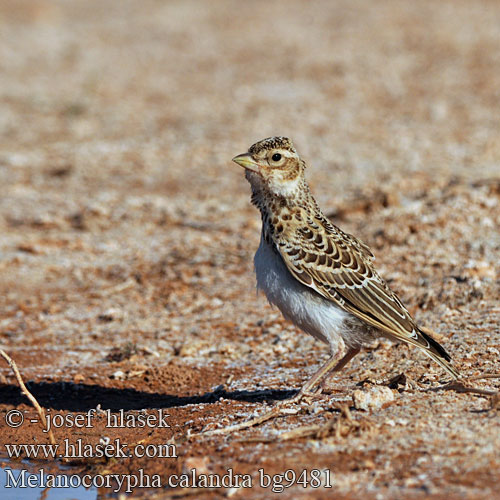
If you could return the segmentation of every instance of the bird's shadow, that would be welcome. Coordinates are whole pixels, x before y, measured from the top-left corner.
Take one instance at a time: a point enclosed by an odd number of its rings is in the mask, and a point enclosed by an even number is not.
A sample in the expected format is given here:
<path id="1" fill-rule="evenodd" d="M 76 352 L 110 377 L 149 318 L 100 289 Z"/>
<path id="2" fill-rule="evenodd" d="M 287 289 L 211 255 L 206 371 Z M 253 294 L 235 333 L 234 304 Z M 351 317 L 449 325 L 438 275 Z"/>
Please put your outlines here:
<path id="1" fill-rule="evenodd" d="M 112 411 L 127 410 L 171 408 L 200 404 L 215 403 L 221 398 L 226 399 L 254 403 L 287 399 L 295 394 L 296 390 L 262 390 L 248 391 L 244 390 L 228 391 L 221 387 L 201 395 L 183 396 L 146 392 L 128 388 L 121 389 L 59 381 L 60 382 L 30 382 L 26 384 L 28 388 L 38 401 L 42 407 L 73 412 L 83 412 L 98 406 Z M 31 404 L 17 385 L 3 383 L 0 387 L 0 405 L 5 404 L 17 406 L 21 404 Z"/>

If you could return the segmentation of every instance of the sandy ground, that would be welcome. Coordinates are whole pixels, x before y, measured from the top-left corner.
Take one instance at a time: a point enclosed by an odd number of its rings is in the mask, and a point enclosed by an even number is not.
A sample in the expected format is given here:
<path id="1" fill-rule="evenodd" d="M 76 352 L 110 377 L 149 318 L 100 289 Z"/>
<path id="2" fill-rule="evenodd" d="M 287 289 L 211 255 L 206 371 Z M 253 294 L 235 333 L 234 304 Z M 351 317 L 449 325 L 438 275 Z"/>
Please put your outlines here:
<path id="1" fill-rule="evenodd" d="M 268 475 L 329 469 L 332 489 L 291 485 L 278 498 L 453 499 L 500 499 L 500 416 L 491 397 L 436 390 L 447 376 L 415 349 L 382 341 L 373 343 L 347 367 L 325 395 L 293 414 L 231 436 L 189 437 L 193 433 L 243 421 L 293 393 L 328 355 L 326 348 L 288 324 L 255 293 L 252 258 L 259 241 L 260 219 L 249 201 L 249 189 L 241 170 L 229 160 L 259 139 L 277 134 L 290 136 L 309 165 L 308 178 L 320 204 L 336 224 L 360 237 L 374 249 L 378 268 L 421 324 L 433 329 L 464 374 L 494 373 L 499 371 L 500 134 L 500 4 L 496 2 L 226 1 L 0 1 L 0 344 L 17 362 L 30 388 L 50 414 L 73 416 L 97 409 L 90 428 L 55 428 L 55 441 L 96 445 L 102 438 L 119 439 L 133 449 L 139 444 L 174 444 L 178 457 L 69 459 L 71 474 L 159 474 L 163 488 L 134 489 L 133 498 L 163 498 L 188 492 L 166 488 L 167 477 L 192 470 L 221 476 L 229 470 L 252 476 L 253 489 L 194 490 L 197 498 L 270 498 L 270 489 L 260 487 L 259 468 Z M 7 444 L 48 442 L 39 425 L 28 422 L 35 414 L 5 363 L 0 366 L 0 452 L 4 466 L 28 469 L 27 462 L 7 460 Z M 110 428 L 100 410 L 137 416 L 168 414 L 169 427 Z M 26 411 L 24 424 L 16 429 L 5 424 L 9 410 Z M 60 464 L 38 456 L 29 468 L 57 471 Z M 358 401 L 378 391 L 385 404 L 364 406 Z M 33 498 L 28 490 L 4 490 L 2 498 Z M 320 426 L 308 433 L 287 433 L 309 425 Z M 102 498 L 110 491 L 103 488 L 91 495 Z M 475 385 L 495 389 L 495 381 Z"/>

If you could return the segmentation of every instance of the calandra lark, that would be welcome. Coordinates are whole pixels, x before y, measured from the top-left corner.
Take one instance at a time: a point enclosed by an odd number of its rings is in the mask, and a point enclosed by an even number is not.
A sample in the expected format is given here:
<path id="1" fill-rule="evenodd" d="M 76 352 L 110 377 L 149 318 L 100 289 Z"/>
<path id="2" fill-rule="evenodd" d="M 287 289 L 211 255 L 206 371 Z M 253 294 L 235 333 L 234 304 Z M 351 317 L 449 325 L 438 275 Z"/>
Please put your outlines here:
<path id="1" fill-rule="evenodd" d="M 301 329 L 329 345 L 332 356 L 303 387 L 294 400 L 298 400 L 317 386 L 329 374 L 340 369 L 357 354 L 364 343 L 377 336 L 403 341 L 418 347 L 447 371 L 455 379 L 460 376 L 450 363 L 450 357 L 441 345 L 419 327 L 401 301 L 374 269 L 372 252 L 363 242 L 332 224 L 323 214 L 311 193 L 305 178 L 305 163 L 298 155 L 291 141 L 284 137 L 273 137 L 262 140 L 251 146 L 247 153 L 236 156 L 233 161 L 245 168 L 246 179 L 250 182 L 252 191 L 251 202 L 261 211 L 262 225 L 261 242 L 254 259 L 258 288 L 264 291 L 270 303 L 277 306 L 285 317 Z"/>

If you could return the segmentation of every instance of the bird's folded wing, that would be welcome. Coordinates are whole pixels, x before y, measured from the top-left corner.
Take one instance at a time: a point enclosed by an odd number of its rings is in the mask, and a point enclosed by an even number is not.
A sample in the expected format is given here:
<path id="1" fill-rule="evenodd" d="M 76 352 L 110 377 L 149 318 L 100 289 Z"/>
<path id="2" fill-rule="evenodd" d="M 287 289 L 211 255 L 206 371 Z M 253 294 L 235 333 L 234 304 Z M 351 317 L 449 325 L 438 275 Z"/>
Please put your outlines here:
<path id="1" fill-rule="evenodd" d="M 288 269 L 297 280 L 314 290 L 325 298 L 332 301 L 347 311 L 374 327 L 382 330 L 401 340 L 421 344 L 415 323 L 402 303 L 375 271 L 371 263 L 373 255 L 367 246 L 352 236 L 329 224 L 329 227 L 298 227 L 285 239 L 278 236 L 275 240 L 276 247 L 281 255 Z"/>

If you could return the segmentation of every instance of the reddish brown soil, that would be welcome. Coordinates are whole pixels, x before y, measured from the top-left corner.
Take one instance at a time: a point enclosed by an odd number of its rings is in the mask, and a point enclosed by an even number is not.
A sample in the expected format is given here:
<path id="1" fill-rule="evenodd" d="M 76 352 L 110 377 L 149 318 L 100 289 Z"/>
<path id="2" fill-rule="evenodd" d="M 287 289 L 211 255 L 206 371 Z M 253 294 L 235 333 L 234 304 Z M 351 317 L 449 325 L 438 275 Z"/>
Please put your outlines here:
<path id="1" fill-rule="evenodd" d="M 363 239 L 375 251 L 378 268 L 421 323 L 433 329 L 463 374 L 499 373 L 500 141 L 497 128 L 500 99 L 500 4 L 491 1 L 273 2 L 121 1 L 0 1 L 0 346 L 14 358 L 35 397 L 50 414 L 75 415 L 98 409 L 129 415 L 168 413 L 169 428 L 109 429 L 98 415 L 89 429 L 56 428 L 55 440 L 96 444 L 105 437 L 134 445 L 175 443 L 178 458 L 121 458 L 70 460 L 70 474 L 159 474 L 164 478 L 197 468 L 199 472 L 252 474 L 254 489 L 210 490 L 134 489 L 134 497 L 159 498 L 195 493 L 196 498 L 270 498 L 270 491 L 258 487 L 258 469 L 270 474 L 316 469 L 330 469 L 333 489 L 289 488 L 279 498 L 452 499 L 500 499 L 500 419 L 497 402 L 487 396 L 436 390 L 447 377 L 416 349 L 379 340 L 366 348 L 332 383 L 329 392 L 297 413 L 227 437 L 189 435 L 242 421 L 291 395 L 327 356 L 326 348 L 288 324 L 255 293 L 252 258 L 259 241 L 260 222 L 241 170 L 229 160 L 256 141 L 272 134 L 290 135 L 309 164 L 307 174 L 319 202 L 335 223 Z M 6 444 L 48 442 L 39 425 L 28 422 L 35 414 L 6 364 L 0 364 L 0 452 L 4 465 L 27 469 L 28 463 L 7 460 Z M 352 406 L 353 390 L 371 391 L 374 386 L 391 386 L 393 400 L 364 411 Z M 25 411 L 25 424 L 15 430 L 4 423 L 9 410 Z M 285 432 L 307 425 L 323 426 L 323 432 L 293 438 Z M 57 472 L 65 463 L 37 459 L 28 466 Z M 494 390 L 498 383 L 492 380 L 474 384 Z M 407 384 L 389 382 L 404 372 Z"/>

